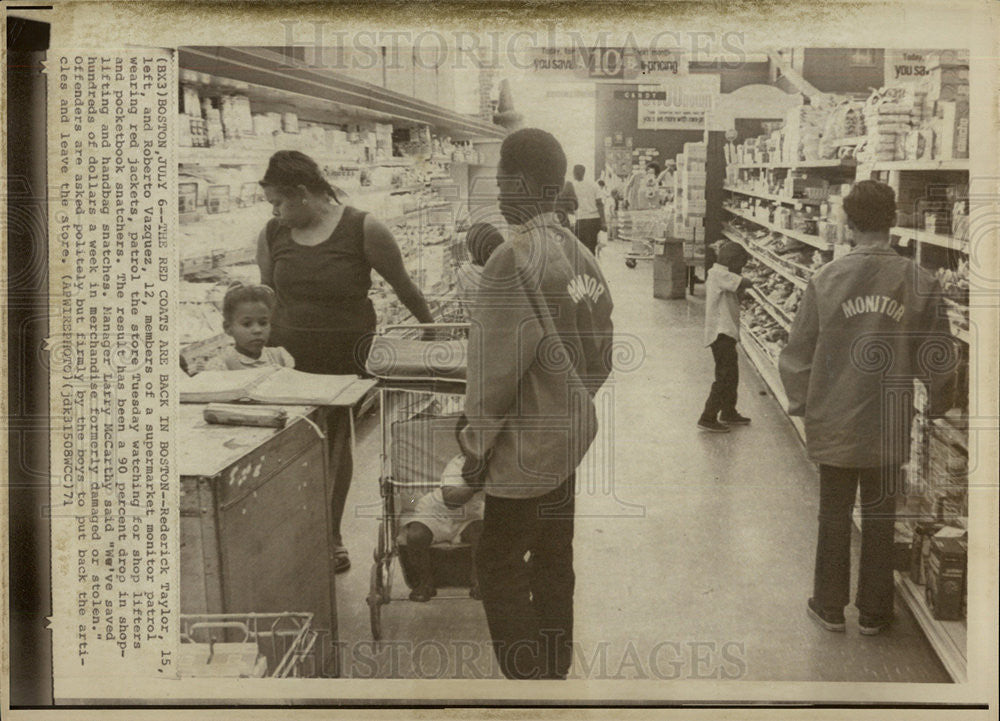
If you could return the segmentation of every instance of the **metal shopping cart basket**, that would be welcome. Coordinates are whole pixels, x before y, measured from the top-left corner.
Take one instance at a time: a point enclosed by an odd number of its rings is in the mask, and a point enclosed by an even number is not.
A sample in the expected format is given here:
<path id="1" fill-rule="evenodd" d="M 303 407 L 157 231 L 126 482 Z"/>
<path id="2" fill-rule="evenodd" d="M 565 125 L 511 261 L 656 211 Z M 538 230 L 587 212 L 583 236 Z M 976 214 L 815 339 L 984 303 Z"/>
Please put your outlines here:
<path id="1" fill-rule="evenodd" d="M 400 535 L 420 498 L 439 486 L 444 466 L 460 452 L 456 436 L 460 417 L 464 409 L 466 354 L 468 323 L 435 323 L 385 327 L 376 335 L 368 361 L 368 371 L 378 379 L 381 443 L 379 480 L 381 511 L 368 597 L 372 637 L 377 641 L 383 638 L 381 614 L 383 605 L 407 598 L 391 596 L 395 562 L 398 558 L 404 581 L 411 590 L 415 585 L 413 575 L 400 556 Z M 448 542 L 431 545 L 431 561 L 436 587 L 469 586 L 471 551 L 468 544 Z M 468 594 L 454 595 L 438 594 L 435 599 L 469 599 Z M 427 334 L 435 335 L 435 340 L 421 340 Z"/>
<path id="2" fill-rule="evenodd" d="M 316 658 L 317 631 L 312 628 L 313 613 L 304 612 L 182 615 L 180 619 L 181 640 L 178 671 L 181 676 L 227 678 L 254 677 L 316 677 L 319 665 Z"/>
<path id="3" fill-rule="evenodd" d="M 631 242 L 632 246 L 630 251 L 626 255 L 626 267 L 635 268 L 638 260 L 651 260 L 662 246 L 666 232 L 669 211 L 664 208 L 655 208 L 646 210 L 631 210 L 621 211 L 618 232 L 619 239 Z"/>

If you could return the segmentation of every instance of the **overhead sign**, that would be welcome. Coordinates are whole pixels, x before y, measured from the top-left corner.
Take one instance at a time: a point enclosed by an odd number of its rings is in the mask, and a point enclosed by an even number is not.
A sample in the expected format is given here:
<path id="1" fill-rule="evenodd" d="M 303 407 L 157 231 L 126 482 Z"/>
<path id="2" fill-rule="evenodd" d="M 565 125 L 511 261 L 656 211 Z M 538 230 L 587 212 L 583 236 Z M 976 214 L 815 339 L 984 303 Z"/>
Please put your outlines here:
<path id="1" fill-rule="evenodd" d="M 528 49 L 530 70 L 547 78 L 567 80 L 634 82 L 645 82 L 688 75 L 687 58 L 681 49 L 650 49 L 615 47 L 601 47 L 595 48 L 573 47 L 555 48 L 546 47 Z"/>
<path id="2" fill-rule="evenodd" d="M 649 91 L 627 90 L 615 90 L 613 96 L 615 99 L 630 100 L 666 100 L 666 91 Z"/>
<path id="3" fill-rule="evenodd" d="M 712 112 L 720 93 L 721 83 L 720 76 L 715 74 L 697 74 L 679 78 L 665 80 L 656 85 L 640 85 L 637 90 L 640 96 L 637 100 L 638 112 L 637 125 L 638 129 L 659 130 L 678 130 L 705 129 L 708 117 Z"/>

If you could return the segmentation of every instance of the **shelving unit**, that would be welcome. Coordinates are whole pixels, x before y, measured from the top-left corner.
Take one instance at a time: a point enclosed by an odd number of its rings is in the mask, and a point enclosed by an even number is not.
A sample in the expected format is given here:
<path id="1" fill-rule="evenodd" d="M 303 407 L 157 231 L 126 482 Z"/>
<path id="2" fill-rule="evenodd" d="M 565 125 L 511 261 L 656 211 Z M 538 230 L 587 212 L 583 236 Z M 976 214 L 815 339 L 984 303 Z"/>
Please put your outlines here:
<path id="1" fill-rule="evenodd" d="M 755 299 L 765 310 L 786 332 L 790 330 L 791 324 L 791 320 L 786 313 L 768 299 L 761 293 L 752 287 L 749 291 L 749 295 Z"/>
<path id="2" fill-rule="evenodd" d="M 807 287 L 808 281 L 797 275 L 787 268 L 779 261 L 744 237 L 730 228 L 724 228 L 723 233 L 729 239 L 742 245 L 752 257 L 770 268 L 787 280 L 803 290 Z"/>
<path id="3" fill-rule="evenodd" d="M 763 193 L 726 184 L 723 189 L 729 192 L 733 193 L 781 203 L 787 205 L 794 207 L 801 205 L 819 205 L 824 201 L 806 198 L 792 198 L 773 194 Z"/>
<path id="4" fill-rule="evenodd" d="M 733 166 L 738 170 L 761 169 L 787 169 L 791 170 L 804 169 L 827 168 L 850 168 L 855 166 L 857 162 L 850 159 L 831 159 L 829 160 L 820 160 L 789 162 L 774 162 L 751 164 L 737 164 Z"/>
<path id="5" fill-rule="evenodd" d="M 832 244 L 824 241 L 817 236 L 810 235 L 802 232 L 781 228 L 765 220 L 757 218 L 741 209 L 735 208 L 724 204 L 723 209 L 731 214 L 744 219 L 772 231 L 806 244 L 823 251 L 832 252 Z"/>
<path id="6" fill-rule="evenodd" d="M 258 194 L 249 199 L 235 197 L 245 182 L 256 182 L 274 151 L 288 147 L 300 148 L 315 160 L 345 202 L 373 212 L 396 233 L 405 264 L 437 317 L 450 317 L 454 284 L 455 243 L 460 239 L 453 226 L 465 213 L 466 196 L 460 192 L 469 174 L 489 172 L 489 159 L 481 160 L 472 143 L 497 143 L 507 134 L 504 129 L 397 92 L 299 62 L 274 48 L 191 47 L 179 50 L 180 82 L 202 98 L 236 95 L 246 97 L 256 130 L 258 114 L 292 113 L 299 122 L 317 125 L 323 130 L 305 128 L 299 136 L 282 121 L 273 143 L 255 135 L 227 135 L 212 147 L 179 147 L 178 160 L 182 170 L 198 181 L 201 192 L 206 184 L 231 185 L 232 209 L 216 215 L 205 212 L 200 205 L 186 216 L 182 225 L 181 272 L 186 279 L 211 282 L 241 265 L 243 274 L 256 257 L 255 237 L 271 213 Z M 436 151 L 408 157 L 391 157 L 396 141 L 388 148 L 388 126 L 411 129 L 411 143 L 402 147 L 404 153 L 426 146 L 432 132 L 467 144 L 454 157 Z M 374 277 L 371 293 L 381 322 L 402 322 L 409 315 L 379 277 Z M 230 345 L 228 336 L 216 334 L 186 345 L 185 357 L 203 357 Z M 344 140 L 350 127 L 364 131 L 365 125 L 378 131 L 378 144 L 339 145 L 359 140 L 355 134 Z M 327 141 L 306 149 L 314 136 Z M 366 171 L 377 185 L 363 185 Z M 459 191 L 437 192 L 444 185 Z M 214 176 L 238 179 L 214 181 Z"/>
<path id="7" fill-rule="evenodd" d="M 731 200 L 722 209 L 740 221 L 723 228 L 724 237 L 741 244 L 760 265 L 803 290 L 814 270 L 776 256 L 738 226 L 744 224 L 799 241 L 826 252 L 833 250 L 833 245 L 804 233 L 786 230 L 737 206 L 750 198 L 754 205 L 812 210 L 807 206 L 824 203 L 761 191 L 781 187 L 781 177 L 767 171 L 814 169 L 818 173 L 832 173 L 831 182 L 842 183 L 872 178 L 884 181 L 895 188 L 902 224 L 889 230 L 893 241 L 911 252 L 914 260 L 932 272 L 939 268 L 956 271 L 968 258 L 971 248 L 961 223 L 951 225 L 961 230 L 946 233 L 920 227 L 925 222 L 924 213 L 950 212 L 954 193 L 935 196 L 928 188 L 968 186 L 969 159 L 943 159 L 922 161 L 884 161 L 859 164 L 854 161 L 828 160 L 794 163 L 774 162 L 730 165 L 731 172 L 723 189 Z M 961 683 L 967 681 L 966 660 L 967 631 L 965 621 L 945 621 L 936 619 L 926 600 L 924 587 L 915 583 L 906 572 L 896 572 L 896 585 L 901 599 L 908 606 L 953 680 Z M 743 320 L 744 353 L 783 408 L 788 406 L 778 374 L 773 343 L 766 344 Z M 954 298 L 946 300 L 953 333 L 963 354 L 969 352 L 968 305 L 958 300 L 963 286 L 946 273 L 943 277 L 952 285 L 944 289 Z M 749 319 L 762 329 L 789 328 L 792 318 L 755 287 L 749 293 L 754 313 L 760 320 Z M 908 482 L 920 508 L 940 492 L 941 471 L 926 467 L 919 471 L 908 470 Z M 858 145 L 864 138 L 841 138 L 832 142 L 835 147 Z M 801 438 L 805 440 L 802 419 L 790 418 Z M 920 457 L 925 465 L 932 452 L 929 445 Z M 908 514 L 913 500 L 908 496 Z M 928 474 L 911 478 L 912 473 Z M 951 458 L 942 451 L 941 459 Z"/>
<path id="8" fill-rule="evenodd" d="M 741 337 L 749 341 L 740 344 L 746 356 L 750 361 L 781 407 L 784 412 L 788 406 L 788 400 L 778 374 L 777 361 L 749 328 L 741 321 Z M 801 418 L 786 415 L 785 416 L 795 429 L 801 441 L 805 443 L 805 435 L 804 424 Z"/>
<path id="9" fill-rule="evenodd" d="M 965 683 L 967 679 L 967 627 L 965 621 L 943 621 L 935 618 L 925 599 L 924 587 L 913 582 L 908 573 L 896 571 L 895 578 L 897 590 L 918 623 L 948 673 L 956 683 Z"/>

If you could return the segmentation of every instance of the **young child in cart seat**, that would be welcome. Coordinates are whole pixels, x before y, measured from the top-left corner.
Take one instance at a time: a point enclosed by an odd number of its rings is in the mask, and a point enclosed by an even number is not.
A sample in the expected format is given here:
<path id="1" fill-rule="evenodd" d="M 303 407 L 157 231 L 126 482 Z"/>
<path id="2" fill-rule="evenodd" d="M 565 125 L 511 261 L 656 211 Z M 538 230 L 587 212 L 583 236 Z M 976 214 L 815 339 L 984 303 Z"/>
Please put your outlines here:
<path id="1" fill-rule="evenodd" d="M 271 327 L 270 321 L 277 302 L 273 290 L 266 286 L 235 283 L 228 289 L 223 301 L 223 329 L 234 339 L 234 346 L 220 356 L 213 359 L 206 364 L 204 370 L 239 370 L 267 366 L 294 368 L 294 358 L 282 347 L 267 347 Z"/>
<path id="2" fill-rule="evenodd" d="M 436 595 L 430 560 L 430 548 L 433 543 L 462 542 L 471 544 L 472 558 L 470 597 L 480 599 L 475 559 L 479 538 L 482 532 L 485 497 L 484 490 L 477 491 L 466 484 L 462 477 L 464 456 L 458 455 L 447 464 L 442 474 L 440 486 L 420 498 L 416 504 L 412 521 L 408 522 L 403 530 L 400 552 L 416 579 L 409 597 L 413 601 L 426 602 Z"/>
<path id="3" fill-rule="evenodd" d="M 745 425 L 750 423 L 750 419 L 741 415 L 736 408 L 739 377 L 737 352 L 736 347 L 739 341 L 739 295 L 754 283 L 740 275 L 749 257 L 745 248 L 733 241 L 726 241 L 719 247 L 716 263 L 709 269 L 705 283 L 706 288 L 705 343 L 711 348 L 715 364 L 715 378 L 702 414 L 697 423 L 698 427 L 709 432 L 724 433 L 729 432 L 732 425 Z"/>

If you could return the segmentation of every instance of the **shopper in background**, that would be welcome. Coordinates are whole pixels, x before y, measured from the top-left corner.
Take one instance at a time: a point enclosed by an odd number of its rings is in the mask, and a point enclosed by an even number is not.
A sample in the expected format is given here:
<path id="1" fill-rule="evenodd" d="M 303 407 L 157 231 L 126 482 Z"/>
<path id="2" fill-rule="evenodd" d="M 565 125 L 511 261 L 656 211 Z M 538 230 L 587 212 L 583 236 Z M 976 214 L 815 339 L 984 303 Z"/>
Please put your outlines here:
<path id="1" fill-rule="evenodd" d="M 604 207 L 599 188 L 593 181 L 585 180 L 585 167 L 579 164 L 574 166 L 572 184 L 577 202 L 575 232 L 578 238 L 591 253 L 596 254 L 598 235 L 601 230 L 607 230 Z"/>
<path id="2" fill-rule="evenodd" d="M 894 594 L 893 567 L 895 506 L 900 489 L 900 466 L 908 457 L 913 378 L 930 383 L 933 414 L 936 410 L 957 358 L 938 283 L 932 275 L 891 249 L 889 231 L 895 220 L 895 197 L 891 186 L 870 180 L 856 183 L 843 203 L 854 238 L 855 250 L 818 270 L 809 282 L 779 361 L 780 375 L 789 400 L 789 415 L 804 416 L 809 459 L 819 464 L 820 505 L 813 594 L 807 605 L 808 615 L 829 631 L 845 630 L 844 608 L 849 601 L 852 507 L 860 484 L 862 528 L 859 580 L 855 600 L 861 634 L 876 635 L 893 620 Z"/>
<path id="3" fill-rule="evenodd" d="M 284 346 L 294 358 L 297 370 L 327 374 L 363 374 L 376 323 L 375 310 L 368 296 L 373 268 L 391 285 L 401 301 L 420 322 L 429 323 L 433 320 L 422 294 L 406 272 L 399 247 L 389 230 L 371 215 L 340 203 L 314 160 L 299 151 L 279 151 L 273 154 L 261 183 L 274 215 L 258 235 L 257 256 L 262 282 L 275 290 L 277 302 L 272 324 L 271 344 Z M 351 566 L 346 549 L 341 545 L 340 526 L 352 473 L 350 454 L 344 452 L 331 469 L 336 479 L 332 504 L 336 569 L 341 572 Z M 337 433 L 346 433 L 349 429 L 337 424 Z M 331 449 L 340 445 L 331 441 Z"/>
<path id="4" fill-rule="evenodd" d="M 556 215 L 557 222 L 563 227 L 572 231 L 574 227 L 574 216 L 578 207 L 578 201 L 575 194 L 575 189 L 570 181 L 566 181 L 564 185 L 559 193 L 553 208 Z"/>
<path id="5" fill-rule="evenodd" d="M 522 129 L 507 136 L 501 145 L 498 178 L 500 210 L 512 231 L 509 239 L 495 250 L 484 268 L 483 283 L 471 312 L 466 403 L 467 424 L 458 436 L 467 461 L 463 474 L 472 486 L 484 485 L 486 493 L 484 527 L 478 554 L 479 582 L 498 665 L 507 678 L 565 678 L 572 660 L 574 574 L 572 545 L 574 529 L 575 469 L 597 434 L 597 418 L 593 397 L 610 373 L 612 332 L 610 292 L 593 255 L 556 220 L 552 202 L 564 182 L 567 159 L 554 136 L 539 129 Z"/>
<path id="6" fill-rule="evenodd" d="M 741 245 L 727 240 L 720 246 L 717 262 L 709 269 L 706 280 L 705 343 L 711 348 L 715 364 L 715 378 L 703 411 L 697 423 L 698 427 L 709 432 L 728 433 L 731 425 L 745 425 L 750 423 L 750 419 L 740 414 L 736 408 L 738 394 L 739 372 L 738 357 L 736 348 L 740 337 L 739 315 L 740 311 L 739 293 L 752 285 L 752 281 L 740 275 L 749 257 L 747 252 Z"/>

